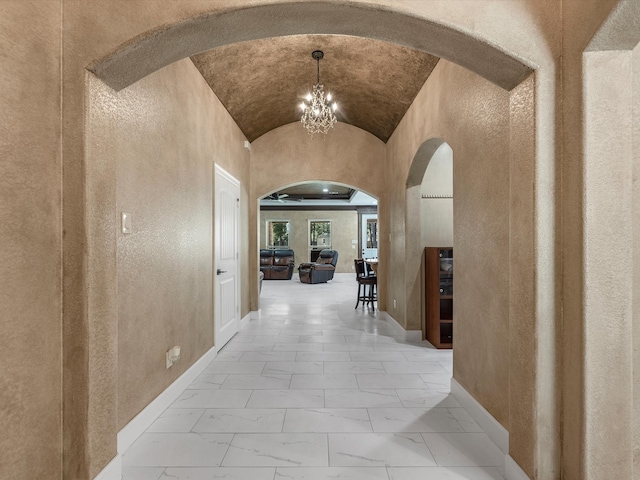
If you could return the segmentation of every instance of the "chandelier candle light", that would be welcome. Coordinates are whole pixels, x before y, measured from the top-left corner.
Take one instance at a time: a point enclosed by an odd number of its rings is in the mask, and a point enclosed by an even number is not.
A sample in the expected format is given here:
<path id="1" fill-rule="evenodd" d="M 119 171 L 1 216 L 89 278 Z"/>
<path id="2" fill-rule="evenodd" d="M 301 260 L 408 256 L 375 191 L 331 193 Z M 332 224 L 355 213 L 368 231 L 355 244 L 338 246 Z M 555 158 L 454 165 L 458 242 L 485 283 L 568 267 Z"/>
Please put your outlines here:
<path id="1" fill-rule="evenodd" d="M 333 127 L 337 120 L 334 113 L 337 109 L 337 102 L 330 105 L 331 97 L 330 92 L 325 96 L 323 84 L 320 83 L 320 71 L 319 62 L 324 56 L 324 52 L 317 50 L 312 53 L 312 58 L 317 61 L 317 81 L 313 86 L 313 93 L 309 93 L 306 97 L 306 102 L 303 102 L 299 105 L 303 112 L 301 122 L 311 136 L 316 133 L 320 133 L 327 134 L 329 129 Z"/>

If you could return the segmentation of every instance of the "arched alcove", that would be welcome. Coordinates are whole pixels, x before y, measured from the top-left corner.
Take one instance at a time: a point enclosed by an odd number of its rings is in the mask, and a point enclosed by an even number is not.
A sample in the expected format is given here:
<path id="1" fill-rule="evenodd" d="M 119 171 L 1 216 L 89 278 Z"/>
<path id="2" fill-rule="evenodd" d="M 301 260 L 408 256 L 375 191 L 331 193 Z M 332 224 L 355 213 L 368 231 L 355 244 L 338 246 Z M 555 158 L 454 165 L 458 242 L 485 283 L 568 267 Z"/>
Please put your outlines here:
<path id="1" fill-rule="evenodd" d="M 427 246 L 435 246 L 444 247 L 453 245 L 453 151 L 447 142 L 439 138 L 432 138 L 425 141 L 418 149 L 412 161 L 406 181 L 406 241 L 405 252 L 407 266 L 412 265 L 406 272 L 408 316 L 420 318 L 422 327 L 422 338 L 425 338 L 424 312 L 423 249 Z"/>
<path id="2" fill-rule="evenodd" d="M 446 140 L 439 138 L 431 138 L 421 144 L 412 160 L 407 177 L 406 183 L 407 189 L 422 184 L 426 170 L 434 154 Z"/>
<path id="3" fill-rule="evenodd" d="M 420 212 L 421 242 L 423 246 L 453 246 L 453 151 L 447 143 L 443 143 L 434 153 L 426 169 L 420 189 Z"/>

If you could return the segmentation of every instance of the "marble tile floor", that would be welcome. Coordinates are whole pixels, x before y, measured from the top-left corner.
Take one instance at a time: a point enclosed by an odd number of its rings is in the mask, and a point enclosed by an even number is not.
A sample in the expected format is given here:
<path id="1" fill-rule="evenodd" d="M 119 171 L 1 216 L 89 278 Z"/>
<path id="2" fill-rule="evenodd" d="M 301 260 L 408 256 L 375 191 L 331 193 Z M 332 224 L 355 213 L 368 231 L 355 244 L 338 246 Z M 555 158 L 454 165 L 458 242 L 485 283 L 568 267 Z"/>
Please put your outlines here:
<path id="1" fill-rule="evenodd" d="M 209 366 L 123 455 L 123 480 L 339 480 L 504 480 L 504 456 L 449 393 L 453 352 L 433 349 L 428 343 L 412 344 L 398 339 L 398 330 L 377 312 L 366 307 L 354 310 L 357 286 L 351 274 L 338 274 L 330 283 L 315 285 L 301 284 L 295 275 L 291 281 L 264 281 L 261 294 L 261 316 L 236 335 L 218 354 Z"/>

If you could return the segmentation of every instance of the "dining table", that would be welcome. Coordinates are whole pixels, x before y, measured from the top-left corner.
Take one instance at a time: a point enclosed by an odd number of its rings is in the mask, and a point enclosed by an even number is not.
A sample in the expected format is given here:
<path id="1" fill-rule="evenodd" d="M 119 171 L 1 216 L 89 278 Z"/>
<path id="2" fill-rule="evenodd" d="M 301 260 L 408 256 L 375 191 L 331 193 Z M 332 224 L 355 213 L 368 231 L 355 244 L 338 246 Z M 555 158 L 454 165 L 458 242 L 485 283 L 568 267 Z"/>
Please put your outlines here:
<path id="1" fill-rule="evenodd" d="M 377 258 L 367 258 L 369 259 L 364 259 L 366 263 L 370 265 L 373 271 L 377 276 L 378 260 Z"/>

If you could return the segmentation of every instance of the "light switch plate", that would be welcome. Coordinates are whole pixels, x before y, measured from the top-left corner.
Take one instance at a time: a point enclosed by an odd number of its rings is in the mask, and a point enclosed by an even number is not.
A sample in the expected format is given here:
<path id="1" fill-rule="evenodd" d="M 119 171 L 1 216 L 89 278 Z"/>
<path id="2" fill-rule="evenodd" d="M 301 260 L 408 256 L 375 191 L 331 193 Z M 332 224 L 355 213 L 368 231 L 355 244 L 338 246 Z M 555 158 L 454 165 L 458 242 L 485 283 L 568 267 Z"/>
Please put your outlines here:
<path id="1" fill-rule="evenodd" d="M 127 213 L 123 212 L 122 215 L 122 232 L 123 234 L 127 234 L 131 233 L 131 215 Z"/>

